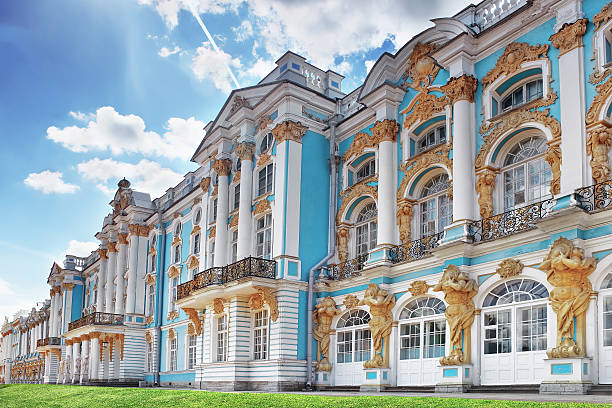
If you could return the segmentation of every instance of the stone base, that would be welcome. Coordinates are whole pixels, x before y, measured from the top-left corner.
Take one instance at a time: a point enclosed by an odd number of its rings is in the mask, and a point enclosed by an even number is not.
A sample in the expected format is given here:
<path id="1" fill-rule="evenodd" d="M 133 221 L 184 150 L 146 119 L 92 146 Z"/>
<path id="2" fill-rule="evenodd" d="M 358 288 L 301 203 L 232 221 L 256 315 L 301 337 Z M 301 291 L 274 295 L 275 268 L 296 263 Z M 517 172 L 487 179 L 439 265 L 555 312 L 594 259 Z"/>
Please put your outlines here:
<path id="1" fill-rule="evenodd" d="M 378 392 L 382 391 L 389 386 L 390 382 L 391 370 L 388 368 L 364 368 L 363 375 L 362 385 L 360 387 L 360 391 L 365 392 Z"/>
<path id="2" fill-rule="evenodd" d="M 574 357 L 572 358 L 558 358 L 552 359 L 548 358 L 544 360 L 545 364 L 545 376 L 540 386 L 540 394 L 587 394 L 592 386 L 591 374 L 592 368 L 592 359 L 584 357 Z"/>
<path id="3" fill-rule="evenodd" d="M 315 374 L 314 378 L 314 382 L 316 386 L 329 386 L 331 382 L 331 376 L 330 372 L 322 371 L 316 371 Z"/>
<path id="4" fill-rule="evenodd" d="M 211 391 L 221 391 L 225 392 L 230 391 L 262 391 L 271 392 L 294 391 L 302 391 L 306 385 L 305 382 L 275 381 L 203 381 L 198 384 L 200 389 Z"/>
<path id="5" fill-rule="evenodd" d="M 442 372 L 441 379 L 439 383 L 435 387 L 435 393 L 461 393 L 465 392 L 472 387 L 472 366 L 467 364 L 463 365 L 440 365 L 439 368 Z"/>

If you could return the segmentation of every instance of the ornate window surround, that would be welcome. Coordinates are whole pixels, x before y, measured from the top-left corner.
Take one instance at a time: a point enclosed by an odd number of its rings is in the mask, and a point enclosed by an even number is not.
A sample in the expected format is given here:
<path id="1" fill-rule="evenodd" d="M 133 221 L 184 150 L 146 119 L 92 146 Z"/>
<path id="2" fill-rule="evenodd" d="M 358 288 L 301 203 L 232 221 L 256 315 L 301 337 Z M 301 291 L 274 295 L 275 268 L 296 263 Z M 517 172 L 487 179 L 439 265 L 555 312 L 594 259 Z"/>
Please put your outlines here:
<path id="1" fill-rule="evenodd" d="M 354 157 L 342 167 L 342 190 L 343 192 L 360 183 L 366 180 L 366 182 L 375 180 L 378 176 L 379 165 L 378 158 L 378 149 L 374 148 L 365 148 L 361 154 L 356 157 Z M 359 181 L 356 181 L 357 173 L 365 164 L 370 162 L 373 159 L 375 163 L 375 174 Z M 352 183 L 349 175 L 352 173 Z"/>
<path id="2" fill-rule="evenodd" d="M 589 82 L 592 84 L 596 84 L 602 82 L 612 71 L 612 62 L 606 62 L 606 38 L 612 46 L 612 8 L 609 4 L 604 6 L 600 12 L 593 17 L 593 22 L 595 26 L 594 32 L 592 38 L 592 42 L 593 54 L 592 59 L 595 61 L 593 73 L 589 76 Z"/>
<path id="3" fill-rule="evenodd" d="M 348 249 L 348 260 L 357 257 L 356 248 L 356 230 L 357 218 L 362 210 L 368 205 L 374 203 L 378 212 L 378 205 L 377 200 L 375 200 L 371 197 L 366 196 L 361 200 L 353 207 L 352 207 L 347 215 L 348 219 L 344 221 L 342 225 L 349 228 Z M 378 222 L 378 217 L 376 217 L 375 222 L 379 223 Z"/>

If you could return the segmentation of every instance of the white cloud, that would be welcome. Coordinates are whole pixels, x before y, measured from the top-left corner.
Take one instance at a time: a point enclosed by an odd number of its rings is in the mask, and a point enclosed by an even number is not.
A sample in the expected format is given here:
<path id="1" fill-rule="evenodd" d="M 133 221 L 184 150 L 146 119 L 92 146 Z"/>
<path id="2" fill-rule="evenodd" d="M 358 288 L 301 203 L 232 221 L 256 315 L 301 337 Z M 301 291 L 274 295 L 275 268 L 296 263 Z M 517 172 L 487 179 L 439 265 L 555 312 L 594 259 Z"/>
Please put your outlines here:
<path id="1" fill-rule="evenodd" d="M 366 73 L 369 73 L 371 69 L 374 65 L 376 62 L 376 60 L 366 60 L 364 61 L 366 68 Z"/>
<path id="2" fill-rule="evenodd" d="M 243 66 L 238 58 L 233 58 L 228 54 L 224 52 L 215 52 L 208 42 L 203 42 L 201 46 L 196 49 L 196 54 L 193 58 L 191 67 L 194 74 L 200 81 L 209 80 L 213 82 L 214 86 L 225 93 L 229 93 L 232 89 L 232 83 L 227 68 L 234 69 L 239 69 Z"/>
<path id="3" fill-rule="evenodd" d="M 245 20 L 237 27 L 232 27 L 232 31 L 235 33 L 236 37 L 236 41 L 241 42 L 242 42 L 249 38 L 253 36 L 253 28 L 251 22 L 247 20 Z"/>
<path id="4" fill-rule="evenodd" d="M 175 172 L 170 169 L 161 167 L 159 163 L 144 159 L 135 164 L 117 161 L 110 159 L 103 159 L 95 158 L 77 165 L 78 173 L 86 180 L 95 183 L 99 189 L 110 195 L 117 189 L 108 184 L 110 183 L 114 184 L 117 180 L 124 177 L 130 180 L 133 189 L 151 194 L 152 198 L 160 196 L 169 188 L 174 186 L 180 182 L 184 177 L 180 174 Z"/>
<path id="5" fill-rule="evenodd" d="M 7 281 L 0 278 L 0 297 L 9 296 L 14 295 L 15 293 L 10 287 L 8 282 Z"/>
<path id="6" fill-rule="evenodd" d="M 95 119 L 95 115 L 91 113 L 83 113 L 79 111 L 75 112 L 70 110 L 69 114 L 71 117 L 79 121 L 86 122 Z"/>
<path id="7" fill-rule="evenodd" d="M 181 50 L 181 48 L 177 46 L 175 46 L 174 49 L 170 50 L 169 48 L 165 47 L 163 47 L 159 50 L 158 55 L 163 58 L 166 58 L 172 55 L 179 53 Z"/>
<path id="8" fill-rule="evenodd" d="M 144 5 L 150 5 L 154 6 L 169 28 L 172 29 L 178 25 L 178 15 L 181 10 L 191 11 L 192 9 L 201 14 L 205 13 L 214 14 L 223 14 L 229 10 L 236 12 L 239 4 L 242 3 L 242 0 L 138 0 L 138 3 Z"/>
<path id="9" fill-rule="evenodd" d="M 203 128 L 206 124 L 195 119 L 170 118 L 165 126 L 167 131 L 161 136 L 155 132 L 146 130 L 145 121 L 137 115 L 123 115 L 115 111 L 114 107 L 106 106 L 98 109 L 95 114 L 95 119 L 90 121 L 86 127 L 69 126 L 62 129 L 52 126 L 47 129 L 47 138 L 74 152 L 109 151 L 115 155 L 126 153 L 139 153 L 145 155 L 153 155 L 166 157 L 172 159 L 176 158 L 184 160 L 189 159 L 200 142 L 204 135 Z"/>
<path id="10" fill-rule="evenodd" d="M 262 58 L 258 58 L 256 62 L 251 67 L 244 71 L 241 71 L 240 74 L 241 77 L 249 77 L 258 81 L 260 80 L 273 70 L 276 66 L 274 62 L 270 60 L 266 60 Z"/>
<path id="11" fill-rule="evenodd" d="M 62 178 L 63 176 L 62 172 L 56 172 L 45 170 L 39 173 L 30 173 L 24 181 L 24 184 L 34 189 L 42 192 L 45 194 L 57 193 L 58 194 L 71 194 L 76 192 L 79 188 L 79 186 L 65 182 Z"/>
<path id="12" fill-rule="evenodd" d="M 65 252 L 68 255 L 73 255 L 79 257 L 85 257 L 89 256 L 92 251 L 96 250 L 99 246 L 97 242 L 86 242 L 74 240 L 71 240 L 67 249 Z"/>

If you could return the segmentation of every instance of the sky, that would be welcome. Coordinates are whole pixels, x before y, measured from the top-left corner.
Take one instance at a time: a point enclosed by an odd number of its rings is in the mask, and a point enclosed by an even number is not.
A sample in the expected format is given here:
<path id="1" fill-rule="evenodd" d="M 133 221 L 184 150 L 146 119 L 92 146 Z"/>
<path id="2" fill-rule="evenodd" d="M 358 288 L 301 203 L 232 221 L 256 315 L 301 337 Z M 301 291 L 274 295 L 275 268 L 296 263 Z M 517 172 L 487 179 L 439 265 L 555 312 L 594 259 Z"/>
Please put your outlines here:
<path id="1" fill-rule="evenodd" d="M 323 70 L 331 69 L 346 76 L 341 88 L 347 93 L 359 86 L 378 57 L 385 52 L 394 53 L 412 37 L 432 25 L 429 19 L 452 16 L 470 3 L 464 0 L 329 1 L 269 0 L 22 0 L 0 2 L 0 320 L 36 306 L 50 295 L 46 280 L 53 262 L 63 260 L 66 253 L 85 257 L 99 245 L 94 236 L 100 230 L 118 181 L 125 176 L 135 189 L 157 197 L 181 180 L 183 174 L 197 168 L 189 159 L 204 135 L 203 126 L 215 117 L 233 88 L 254 85 L 275 67 L 274 61 L 289 49 Z"/>

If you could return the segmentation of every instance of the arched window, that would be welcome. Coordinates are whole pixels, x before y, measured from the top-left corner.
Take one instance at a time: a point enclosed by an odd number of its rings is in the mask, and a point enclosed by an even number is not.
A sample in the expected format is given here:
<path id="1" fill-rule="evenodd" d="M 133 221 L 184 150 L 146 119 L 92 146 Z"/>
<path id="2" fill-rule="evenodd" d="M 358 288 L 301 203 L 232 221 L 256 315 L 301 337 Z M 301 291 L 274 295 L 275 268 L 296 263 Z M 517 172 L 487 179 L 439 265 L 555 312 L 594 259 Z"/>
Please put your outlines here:
<path id="1" fill-rule="evenodd" d="M 400 320 L 415 318 L 445 313 L 446 308 L 444 302 L 438 298 L 429 297 L 416 299 L 405 306 L 400 315 Z"/>
<path id="2" fill-rule="evenodd" d="M 356 178 L 355 182 L 358 182 L 367 178 L 371 176 L 375 175 L 376 171 L 375 166 L 375 161 L 376 160 L 372 159 L 365 163 L 360 167 L 359 168 L 356 173 Z"/>
<path id="3" fill-rule="evenodd" d="M 483 305 L 483 351 L 484 355 L 493 354 L 501 354 L 517 352 L 544 351 L 547 346 L 547 299 L 549 295 L 548 291 L 544 285 L 532 279 L 514 279 L 497 285 L 485 298 Z"/>
<path id="4" fill-rule="evenodd" d="M 265 153 L 273 144 L 273 136 L 271 132 L 267 132 L 265 136 L 264 135 L 260 144 L 260 153 Z"/>
<path id="5" fill-rule="evenodd" d="M 543 84 L 542 79 L 536 79 L 524 83 L 503 94 L 501 98 L 501 113 L 505 112 L 542 97 L 543 95 Z"/>
<path id="6" fill-rule="evenodd" d="M 442 125 L 430 130 L 423 136 L 417 141 L 417 153 L 420 153 L 432 147 L 446 142 L 446 126 Z"/>
<path id="7" fill-rule="evenodd" d="M 410 360 L 438 358 L 444 355 L 445 348 L 446 328 L 446 323 L 445 319 L 442 315 L 446 309 L 444 302 L 438 298 L 430 297 L 416 299 L 407 304 L 400 314 L 399 320 L 409 320 L 406 322 L 402 322 L 399 327 L 399 334 L 400 360 Z"/>
<path id="8" fill-rule="evenodd" d="M 352 310 L 344 314 L 340 319 L 337 325 L 337 362 L 341 364 L 345 363 L 360 362 L 366 361 L 370 359 L 371 351 L 371 335 L 368 324 L 370 320 L 370 316 L 368 312 L 359 309 L 357 310 Z"/>
<path id="9" fill-rule="evenodd" d="M 369 203 L 360 211 L 357 217 L 355 226 L 356 250 L 356 255 L 358 256 L 367 254 L 371 250 L 376 247 L 377 231 L 377 209 L 375 203 Z"/>
<path id="10" fill-rule="evenodd" d="M 448 195 L 448 191 L 450 187 L 449 179 L 447 174 L 440 174 L 432 178 L 425 186 L 421 194 L 420 211 L 420 218 L 421 222 L 420 227 L 421 237 L 425 237 L 436 233 L 443 232 L 444 228 L 451 223 L 452 213 L 452 203 Z"/>
<path id="11" fill-rule="evenodd" d="M 526 204 L 537 202 L 549 194 L 550 181 L 552 178 L 552 174 L 550 166 L 543 158 L 547 148 L 544 138 L 533 136 L 522 140 L 508 152 L 505 158 L 503 171 L 504 189 L 504 210 L 508 211 Z"/>

